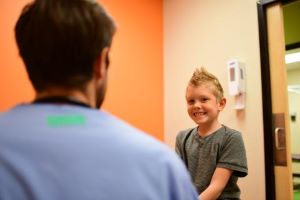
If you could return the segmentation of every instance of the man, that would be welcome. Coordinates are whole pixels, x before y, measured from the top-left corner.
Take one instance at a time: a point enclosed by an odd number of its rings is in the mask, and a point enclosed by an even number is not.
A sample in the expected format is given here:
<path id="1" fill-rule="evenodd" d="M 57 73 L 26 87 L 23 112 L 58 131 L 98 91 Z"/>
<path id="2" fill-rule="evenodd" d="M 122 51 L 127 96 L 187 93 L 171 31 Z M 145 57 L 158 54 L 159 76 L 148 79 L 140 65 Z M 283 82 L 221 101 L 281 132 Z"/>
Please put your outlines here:
<path id="1" fill-rule="evenodd" d="M 113 20 L 100 5 L 93 1 L 85 0 L 36 0 L 24 8 L 15 28 L 16 39 L 20 54 L 25 64 L 27 72 L 36 92 L 36 99 L 31 103 L 17 106 L 0 117 L 0 200 L 7 200 L 31 199 L 46 200 L 68 199 L 77 200 L 115 200 L 119 199 L 130 200 L 182 200 L 197 199 L 197 195 L 184 166 L 175 154 L 166 147 L 149 136 L 108 114 L 98 110 L 102 103 L 105 95 L 109 62 L 109 52 L 115 29 Z"/>

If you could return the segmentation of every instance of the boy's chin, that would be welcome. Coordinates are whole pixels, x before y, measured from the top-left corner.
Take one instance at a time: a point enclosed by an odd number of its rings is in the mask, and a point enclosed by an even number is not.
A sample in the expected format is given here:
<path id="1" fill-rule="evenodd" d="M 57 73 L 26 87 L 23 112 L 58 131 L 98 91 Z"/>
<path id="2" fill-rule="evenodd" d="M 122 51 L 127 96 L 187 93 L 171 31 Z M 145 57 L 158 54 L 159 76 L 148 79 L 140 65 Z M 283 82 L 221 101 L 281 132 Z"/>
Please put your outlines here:
<path id="1" fill-rule="evenodd" d="M 207 123 L 207 119 L 204 117 L 200 117 L 202 118 L 193 118 L 193 120 L 197 125 L 198 123 L 198 125 Z"/>
<path id="2" fill-rule="evenodd" d="M 206 121 L 204 121 L 194 120 L 194 121 L 197 125 L 202 126 L 206 124 Z"/>

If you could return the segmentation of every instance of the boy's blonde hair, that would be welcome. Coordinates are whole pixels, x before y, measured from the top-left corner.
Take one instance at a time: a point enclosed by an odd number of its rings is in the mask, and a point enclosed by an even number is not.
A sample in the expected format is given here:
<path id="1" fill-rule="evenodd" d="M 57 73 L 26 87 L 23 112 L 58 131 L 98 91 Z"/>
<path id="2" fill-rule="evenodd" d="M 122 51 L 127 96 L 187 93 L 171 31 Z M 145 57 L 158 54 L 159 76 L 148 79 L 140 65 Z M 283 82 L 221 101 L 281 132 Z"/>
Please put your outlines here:
<path id="1" fill-rule="evenodd" d="M 205 84 L 209 84 L 214 87 L 211 88 L 213 93 L 217 99 L 218 101 L 222 99 L 224 95 L 223 89 L 217 77 L 210 73 L 203 67 L 199 68 L 196 68 L 189 82 L 189 84 L 195 86 L 199 86 Z"/>

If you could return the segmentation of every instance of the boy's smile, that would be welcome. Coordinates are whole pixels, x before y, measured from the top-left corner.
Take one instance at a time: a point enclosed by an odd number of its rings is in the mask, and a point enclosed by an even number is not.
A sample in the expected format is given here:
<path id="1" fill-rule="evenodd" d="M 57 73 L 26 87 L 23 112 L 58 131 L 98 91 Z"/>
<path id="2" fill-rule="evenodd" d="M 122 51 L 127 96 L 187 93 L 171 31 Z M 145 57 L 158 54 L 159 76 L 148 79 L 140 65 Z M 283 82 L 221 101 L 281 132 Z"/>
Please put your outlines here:
<path id="1" fill-rule="evenodd" d="M 188 86 L 186 92 L 187 110 L 189 115 L 194 122 L 198 124 L 200 128 L 202 128 L 206 129 L 211 127 L 212 128 L 216 125 L 218 124 L 218 115 L 220 111 L 224 108 L 226 100 L 223 97 L 219 102 L 213 92 L 214 86 L 208 83 L 207 84 L 203 84 L 199 86 L 189 85 Z"/>
<path id="2" fill-rule="evenodd" d="M 195 111 L 193 115 L 196 117 L 200 117 L 205 115 L 206 113 L 207 112 L 203 112 L 199 111 L 199 113 L 197 110 L 196 113 Z"/>

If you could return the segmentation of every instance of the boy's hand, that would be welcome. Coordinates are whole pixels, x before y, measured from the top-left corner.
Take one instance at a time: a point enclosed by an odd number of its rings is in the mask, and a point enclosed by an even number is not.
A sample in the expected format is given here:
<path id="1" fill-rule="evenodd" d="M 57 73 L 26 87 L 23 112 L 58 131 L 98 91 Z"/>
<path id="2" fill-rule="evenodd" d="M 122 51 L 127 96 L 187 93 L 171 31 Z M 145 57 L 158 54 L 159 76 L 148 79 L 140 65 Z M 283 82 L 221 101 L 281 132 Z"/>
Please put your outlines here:
<path id="1" fill-rule="evenodd" d="M 215 171 L 212 177 L 210 184 L 206 190 L 202 192 L 199 196 L 199 199 L 204 200 L 214 200 L 218 198 L 222 192 L 226 185 L 232 173 L 232 170 L 218 167 Z"/>

